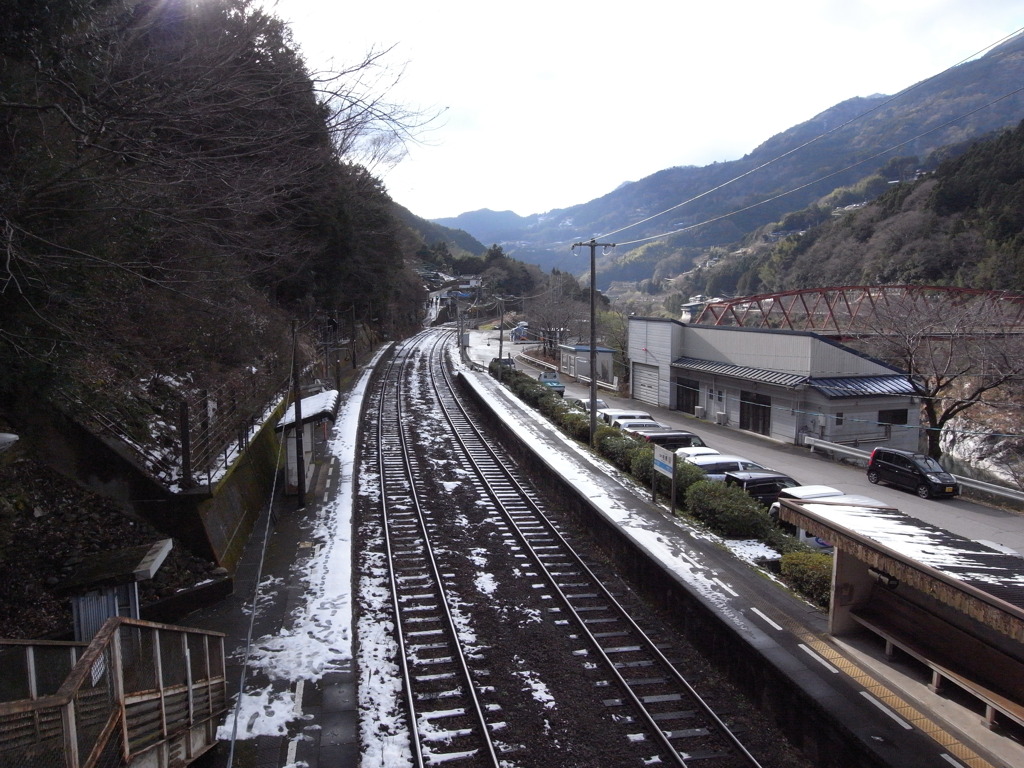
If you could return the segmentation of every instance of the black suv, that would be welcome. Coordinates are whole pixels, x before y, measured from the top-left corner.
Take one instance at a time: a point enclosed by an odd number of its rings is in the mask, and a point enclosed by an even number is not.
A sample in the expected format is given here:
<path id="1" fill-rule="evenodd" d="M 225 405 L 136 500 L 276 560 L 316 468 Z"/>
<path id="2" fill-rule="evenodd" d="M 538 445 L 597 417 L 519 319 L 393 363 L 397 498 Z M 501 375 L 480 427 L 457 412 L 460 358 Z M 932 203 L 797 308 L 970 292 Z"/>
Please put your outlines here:
<path id="1" fill-rule="evenodd" d="M 872 452 L 867 469 L 867 478 L 872 483 L 884 482 L 916 492 L 922 498 L 929 498 L 933 496 L 943 496 L 950 497 L 959 495 L 961 491 L 960 486 L 954 477 L 933 458 L 920 453 L 903 450 L 883 448 L 875 448 Z"/>
<path id="2" fill-rule="evenodd" d="M 728 485 L 734 485 L 743 489 L 751 496 L 765 506 L 769 506 L 778 500 L 780 492 L 784 489 L 799 486 L 798 482 L 787 475 L 769 470 L 759 470 L 757 471 L 734 471 L 725 473 L 724 482 Z"/>

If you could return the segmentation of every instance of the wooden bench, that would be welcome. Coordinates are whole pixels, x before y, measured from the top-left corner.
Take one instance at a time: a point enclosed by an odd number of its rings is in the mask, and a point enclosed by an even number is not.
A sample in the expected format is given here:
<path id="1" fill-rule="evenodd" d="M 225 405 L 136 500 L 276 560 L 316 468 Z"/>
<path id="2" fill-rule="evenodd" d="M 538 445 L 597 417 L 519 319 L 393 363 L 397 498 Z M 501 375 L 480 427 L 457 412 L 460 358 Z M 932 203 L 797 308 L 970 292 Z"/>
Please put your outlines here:
<path id="1" fill-rule="evenodd" d="M 944 680 L 952 682 L 981 701 L 985 707 L 985 725 L 990 728 L 995 728 L 997 712 L 1024 727 L 1024 662 L 1009 655 L 884 587 L 874 586 L 867 602 L 851 611 L 852 618 L 885 640 L 885 654 L 892 658 L 896 647 L 932 670 L 930 689 L 938 693 Z"/>

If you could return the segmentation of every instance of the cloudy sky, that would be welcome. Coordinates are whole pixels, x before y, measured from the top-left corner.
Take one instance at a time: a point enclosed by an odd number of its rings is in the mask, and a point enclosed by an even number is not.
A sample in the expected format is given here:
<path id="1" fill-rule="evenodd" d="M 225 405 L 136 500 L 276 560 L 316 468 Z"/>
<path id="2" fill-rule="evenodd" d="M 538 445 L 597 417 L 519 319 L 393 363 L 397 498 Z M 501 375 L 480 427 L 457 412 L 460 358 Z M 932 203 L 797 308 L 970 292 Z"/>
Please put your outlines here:
<path id="1" fill-rule="evenodd" d="M 397 167 L 375 169 L 396 201 L 423 218 L 441 218 L 486 207 L 526 215 L 586 202 L 667 167 L 701 165 L 740 158 L 765 140 L 847 98 L 898 91 L 958 63 L 1024 27 L 1024 6 L 1017 0 L 738 0 L 720 3 L 589 0 L 522 0 L 504 5 L 467 0 L 340 3 L 333 0 L 264 0 L 291 28 L 312 70 L 353 63 L 371 49 L 392 48 L 385 60 L 394 73 L 404 73 L 387 98 L 417 110 L 444 112 Z"/>

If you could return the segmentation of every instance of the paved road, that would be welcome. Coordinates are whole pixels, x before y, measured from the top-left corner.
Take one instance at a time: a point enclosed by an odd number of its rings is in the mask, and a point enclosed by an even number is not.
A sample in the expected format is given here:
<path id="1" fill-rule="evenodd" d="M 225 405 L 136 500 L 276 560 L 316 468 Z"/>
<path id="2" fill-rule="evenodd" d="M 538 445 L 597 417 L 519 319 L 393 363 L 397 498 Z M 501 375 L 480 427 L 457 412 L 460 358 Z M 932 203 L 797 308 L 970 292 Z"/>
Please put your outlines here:
<path id="1" fill-rule="evenodd" d="M 863 469 L 829 460 L 804 448 L 781 444 L 740 430 L 698 420 L 680 412 L 641 404 L 660 422 L 699 434 L 711 447 L 721 452 L 743 456 L 789 475 L 805 485 L 820 484 L 832 486 L 847 492 L 870 496 L 901 510 L 908 515 L 966 538 L 994 542 L 1024 553 L 1024 510 L 1002 509 L 962 497 L 954 499 L 921 499 L 914 494 L 887 486 L 870 484 Z M 495 332 L 479 331 L 471 333 L 469 353 L 473 359 L 485 363 L 496 354 Z M 567 397 L 589 398 L 589 385 L 576 383 L 563 376 Z M 598 395 L 612 407 L 637 407 L 638 401 L 616 397 L 603 391 Z M 505 342 L 505 354 L 519 354 L 527 345 Z M 519 369 L 533 371 L 528 366 L 520 363 Z M 485 346 L 489 337 L 493 346 Z"/>
<path id="2" fill-rule="evenodd" d="M 652 536 L 663 547 L 652 550 L 651 556 L 664 562 L 671 573 L 700 574 L 707 568 L 714 584 L 695 585 L 693 593 L 711 601 L 727 614 L 732 610 L 745 618 L 738 632 L 778 668 L 782 669 L 816 701 L 829 708 L 833 717 L 883 752 L 894 748 L 898 754 L 882 757 L 893 765 L 997 765 L 1001 767 L 1024 765 L 1018 743 L 986 728 L 975 710 L 953 705 L 927 688 L 928 679 L 912 666 L 885 658 L 881 644 L 867 636 L 832 637 L 827 631 L 825 614 L 791 597 L 737 559 L 723 556 L 716 548 L 701 549 L 699 539 L 668 534 Z M 979 527 L 979 520 L 995 511 L 970 502 L 926 501 L 894 489 L 869 485 L 862 469 L 832 463 L 799 448 L 693 419 L 666 409 L 646 408 L 660 421 L 697 432 L 719 450 L 742 454 L 787 472 L 804 483 L 827 483 L 851 492 L 861 492 L 904 509 L 915 508 L 950 513 L 958 523 Z M 619 499 L 601 509 L 636 511 L 645 505 L 638 500 Z M 996 512 L 1008 519 L 1000 525 L 1017 532 L 1024 517 Z M 636 402 L 601 393 L 610 406 L 636 406 Z M 470 348 L 470 356 L 476 363 L 488 361 L 487 348 Z M 586 388 L 568 380 L 567 396 L 586 396 Z M 925 746 L 909 743 L 921 733 L 933 734 L 936 741 Z M 657 517 L 644 520 L 642 540 L 649 543 L 652 539 L 647 526 L 657 526 Z M 633 518 L 628 514 L 617 523 L 632 529 Z M 969 511 L 963 515 L 957 513 L 958 507 Z"/>

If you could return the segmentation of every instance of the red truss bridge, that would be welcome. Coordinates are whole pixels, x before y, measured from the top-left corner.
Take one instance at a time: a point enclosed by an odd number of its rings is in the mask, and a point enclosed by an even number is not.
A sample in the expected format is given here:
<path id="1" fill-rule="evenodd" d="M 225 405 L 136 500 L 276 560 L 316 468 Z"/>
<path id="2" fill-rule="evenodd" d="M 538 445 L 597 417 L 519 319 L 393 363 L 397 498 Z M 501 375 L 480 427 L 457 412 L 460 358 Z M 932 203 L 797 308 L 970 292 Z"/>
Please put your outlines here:
<path id="1" fill-rule="evenodd" d="M 946 310 L 950 313 L 970 313 L 975 319 L 974 331 L 1003 332 L 1021 332 L 1024 328 L 1024 297 L 1022 293 L 939 286 L 889 285 L 885 286 L 848 286 L 802 289 L 722 300 L 708 303 L 693 322 L 697 324 L 810 331 L 837 338 L 871 335 L 892 324 L 892 319 L 900 317 L 935 316 L 937 310 Z"/>

